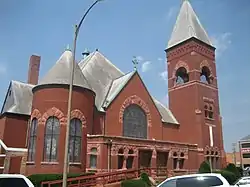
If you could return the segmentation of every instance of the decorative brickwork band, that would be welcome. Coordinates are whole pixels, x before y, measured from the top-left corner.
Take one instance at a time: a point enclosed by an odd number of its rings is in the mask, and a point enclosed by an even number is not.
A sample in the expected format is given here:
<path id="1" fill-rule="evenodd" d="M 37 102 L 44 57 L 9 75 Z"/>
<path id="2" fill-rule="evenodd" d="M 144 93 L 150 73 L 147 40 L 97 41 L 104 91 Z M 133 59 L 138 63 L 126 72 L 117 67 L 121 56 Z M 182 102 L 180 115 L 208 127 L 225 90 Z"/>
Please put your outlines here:
<path id="1" fill-rule="evenodd" d="M 176 72 L 179 68 L 184 67 L 186 70 L 188 74 L 189 70 L 189 67 L 187 63 L 183 61 L 179 61 L 176 65 L 172 75 L 173 79 L 174 78 L 176 74 Z"/>
<path id="2" fill-rule="evenodd" d="M 120 107 L 119 118 L 119 123 L 123 124 L 123 116 L 125 108 L 132 104 L 135 104 L 141 107 L 144 111 L 147 117 L 147 122 L 149 127 L 151 127 L 151 116 L 150 111 L 147 105 L 141 98 L 136 95 L 135 95 L 128 97 L 124 102 L 122 105 L 121 109 Z"/>
<path id="3" fill-rule="evenodd" d="M 81 111 L 77 109 L 76 109 L 72 111 L 71 112 L 71 119 L 75 118 L 80 119 L 82 123 L 82 127 L 84 127 L 85 129 L 86 125 L 86 121 L 85 117 Z"/>
<path id="4" fill-rule="evenodd" d="M 58 108 L 54 107 L 51 108 L 44 113 L 42 117 L 42 124 L 44 124 L 45 126 L 46 121 L 49 117 L 54 116 L 58 118 L 60 122 L 61 125 L 66 125 L 66 121 L 67 121 L 64 115 Z"/>

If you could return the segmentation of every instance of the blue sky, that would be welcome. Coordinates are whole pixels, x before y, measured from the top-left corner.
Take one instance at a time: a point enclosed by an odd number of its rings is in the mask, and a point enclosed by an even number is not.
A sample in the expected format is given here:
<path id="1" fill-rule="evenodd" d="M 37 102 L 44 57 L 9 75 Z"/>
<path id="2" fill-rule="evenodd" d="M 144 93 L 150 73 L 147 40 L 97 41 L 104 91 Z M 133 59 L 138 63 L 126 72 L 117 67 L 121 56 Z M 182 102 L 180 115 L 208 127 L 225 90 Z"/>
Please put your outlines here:
<path id="1" fill-rule="evenodd" d="M 134 55 L 141 59 L 139 67 L 140 74 L 153 96 L 164 102 L 167 100 L 167 84 L 165 80 L 165 55 L 164 51 L 172 30 L 182 0 L 105 0 L 94 8 L 87 18 L 80 32 L 77 49 L 77 58 L 81 59 L 81 53 L 87 47 L 91 52 L 97 48 L 124 72 L 132 71 L 133 67 L 131 62 Z M 0 97 L 2 103 L 10 79 L 27 81 L 27 70 L 29 57 L 33 54 L 38 54 L 42 56 L 40 78 L 55 63 L 68 44 L 72 45 L 73 33 L 73 25 L 77 23 L 84 12 L 94 0 L 41 0 L 0 0 L 0 77 L 1 81 L 0 90 Z M 227 151 L 231 151 L 231 144 L 246 135 L 250 134 L 249 128 L 250 122 L 249 108 L 250 104 L 250 88 L 248 83 L 250 63 L 250 4 L 249 0 L 189 0 L 198 15 L 200 20 L 217 47 L 217 70 L 220 93 L 220 105 L 223 121 L 225 147 Z"/>

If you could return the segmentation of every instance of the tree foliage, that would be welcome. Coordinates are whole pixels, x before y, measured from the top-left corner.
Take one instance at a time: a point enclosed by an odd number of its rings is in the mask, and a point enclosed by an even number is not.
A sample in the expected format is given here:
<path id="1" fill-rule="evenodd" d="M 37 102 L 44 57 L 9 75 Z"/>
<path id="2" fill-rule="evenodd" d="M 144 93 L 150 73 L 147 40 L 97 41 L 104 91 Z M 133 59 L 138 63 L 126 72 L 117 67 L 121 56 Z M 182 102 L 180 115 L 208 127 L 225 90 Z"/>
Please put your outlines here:
<path id="1" fill-rule="evenodd" d="M 211 169 L 210 165 L 207 161 L 203 161 L 200 166 L 199 171 L 199 173 L 211 173 Z"/>

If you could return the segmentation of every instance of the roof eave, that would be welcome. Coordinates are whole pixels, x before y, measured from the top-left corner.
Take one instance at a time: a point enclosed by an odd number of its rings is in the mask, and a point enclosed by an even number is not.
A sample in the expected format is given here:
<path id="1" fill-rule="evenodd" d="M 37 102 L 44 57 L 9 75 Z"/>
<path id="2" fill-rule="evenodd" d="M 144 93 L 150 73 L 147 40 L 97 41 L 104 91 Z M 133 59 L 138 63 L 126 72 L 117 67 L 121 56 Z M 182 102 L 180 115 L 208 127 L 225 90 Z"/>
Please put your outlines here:
<path id="1" fill-rule="evenodd" d="M 216 46 L 215 48 L 212 44 L 209 44 L 200 40 L 195 37 L 191 37 L 183 41 L 179 41 L 181 42 L 174 44 L 176 45 L 171 45 L 169 48 L 169 46 L 163 51 L 167 52 L 172 50 L 178 47 L 191 41 L 194 41 L 206 46 L 207 47 L 215 51 L 216 50 Z"/>

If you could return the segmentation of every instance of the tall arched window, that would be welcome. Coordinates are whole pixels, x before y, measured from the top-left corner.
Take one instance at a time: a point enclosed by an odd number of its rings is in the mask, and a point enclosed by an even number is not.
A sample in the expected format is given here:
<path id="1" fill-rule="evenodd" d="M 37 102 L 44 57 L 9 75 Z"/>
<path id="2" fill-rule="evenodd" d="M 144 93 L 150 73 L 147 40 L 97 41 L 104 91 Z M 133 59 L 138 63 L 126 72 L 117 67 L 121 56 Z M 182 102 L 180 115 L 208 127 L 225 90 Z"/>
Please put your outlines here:
<path id="1" fill-rule="evenodd" d="M 131 104 L 124 110 L 123 119 L 123 136 L 127 137 L 140 138 L 146 139 L 147 137 L 147 117 L 143 109 L 137 105 L 135 104 Z"/>
<path id="2" fill-rule="evenodd" d="M 37 126 L 38 122 L 37 118 L 33 118 L 30 126 L 29 135 L 29 140 L 28 147 L 29 145 L 28 152 L 28 161 L 34 161 L 35 159 L 36 142 L 37 132 Z"/>
<path id="3" fill-rule="evenodd" d="M 74 118 L 70 121 L 70 126 L 69 143 L 69 161 L 72 162 L 77 163 L 75 162 L 80 162 L 81 158 L 81 150 L 82 132 L 82 124 L 80 119 Z"/>
<path id="4" fill-rule="evenodd" d="M 49 117 L 46 122 L 45 128 L 44 145 L 44 161 L 49 162 L 53 162 L 57 161 L 58 143 L 60 132 L 60 123 L 57 117 L 52 116 L 54 117 Z"/>

